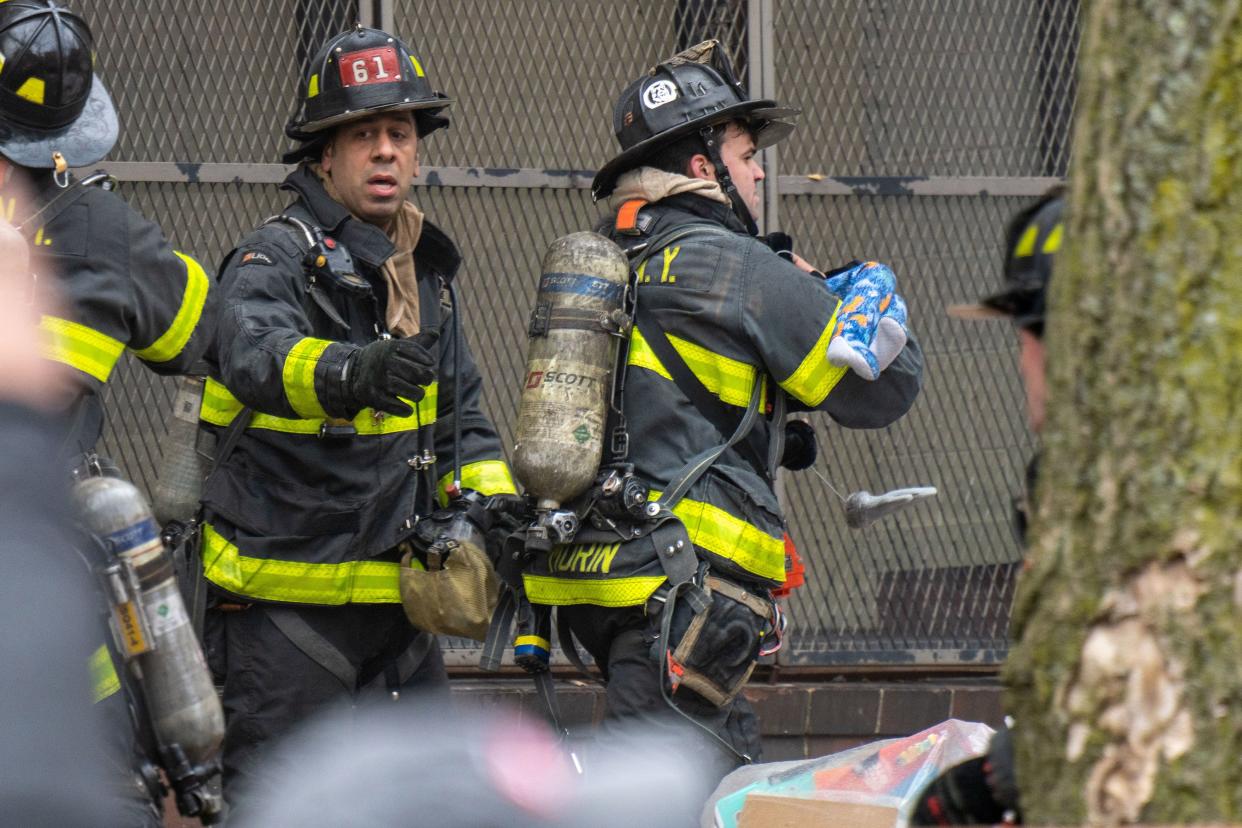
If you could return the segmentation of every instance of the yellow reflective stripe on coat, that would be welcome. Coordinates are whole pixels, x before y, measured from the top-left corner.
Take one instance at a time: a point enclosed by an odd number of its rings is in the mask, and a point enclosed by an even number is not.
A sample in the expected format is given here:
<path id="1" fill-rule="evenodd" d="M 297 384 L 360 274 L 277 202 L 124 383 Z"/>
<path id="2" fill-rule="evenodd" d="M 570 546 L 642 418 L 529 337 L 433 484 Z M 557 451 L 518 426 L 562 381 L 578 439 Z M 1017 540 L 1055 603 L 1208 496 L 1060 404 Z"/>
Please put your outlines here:
<path id="1" fill-rule="evenodd" d="M 46 359 L 67 365 L 89 375 L 102 382 L 107 382 L 111 372 L 125 349 L 124 343 L 98 331 L 70 320 L 45 315 L 41 317 L 40 326 L 43 335 L 41 345 L 42 354 Z"/>
<path id="2" fill-rule="evenodd" d="M 785 556 L 784 539 L 769 534 L 758 527 L 710 503 L 682 498 L 672 510 L 685 526 L 692 542 L 718 556 L 732 561 L 747 571 L 768 580 L 783 581 L 785 577 Z M 657 500 L 662 493 L 654 490 L 648 494 L 649 500 Z"/>
<path id="3" fill-rule="evenodd" d="M 351 422 L 359 435 L 380 435 L 411 431 L 436 423 L 439 384 L 434 382 L 423 388 L 425 397 L 417 403 L 410 403 L 415 412 L 406 418 L 386 414 L 377 419 L 372 408 L 363 409 Z M 209 377 L 205 385 L 200 417 L 204 422 L 219 426 L 227 426 L 244 406 L 225 386 Z M 255 412 L 248 428 L 307 435 L 318 435 L 323 424 L 329 420 L 325 417 L 309 419 L 285 418 Z M 332 422 L 343 424 L 345 420 L 333 420 Z"/>
<path id="4" fill-rule="evenodd" d="M 712 351 L 702 346 L 668 333 L 667 338 L 693 373 L 708 390 L 727 404 L 742 407 L 748 407 L 757 372 L 757 367 Z"/>
<path id="5" fill-rule="evenodd" d="M 326 605 L 339 605 L 347 603 L 400 603 L 398 563 L 390 561 L 360 560 L 332 564 L 299 562 L 246 557 L 236 545 L 223 538 L 210 524 L 203 524 L 203 557 L 205 578 L 235 595 L 265 600 Z"/>
<path id="6" fill-rule="evenodd" d="M 234 419 L 244 406 L 232 394 L 225 386 L 209 376 L 205 383 L 202 401 L 200 409 L 200 420 L 218 426 L 226 426 Z"/>
<path id="7" fill-rule="evenodd" d="M 778 383 L 781 387 L 801 402 L 812 407 L 818 406 L 835 386 L 846 374 L 848 367 L 835 366 L 827 360 L 827 348 L 837 325 L 838 314 L 841 304 L 839 300 L 837 306 L 826 326 L 797 369 L 786 379 Z"/>
<path id="8" fill-rule="evenodd" d="M 111 654 L 106 645 L 102 645 L 89 656 L 88 664 L 92 687 L 92 700 L 96 703 L 118 692 L 120 688 L 120 682 L 112 660 Z"/>
<path id="9" fill-rule="evenodd" d="M 300 415 L 307 418 L 326 418 L 326 412 L 323 408 L 315 390 L 315 370 L 321 355 L 332 342 L 327 340 L 308 337 L 302 339 L 290 349 L 285 359 L 282 371 L 283 386 L 291 408 Z"/>
<path id="10" fill-rule="evenodd" d="M 672 377 L 664 367 L 637 328 L 631 328 L 629 348 L 627 364 L 650 370 L 672 382 Z"/>
<path id="11" fill-rule="evenodd" d="M 165 362 L 174 358 L 184 349 L 200 320 L 209 287 L 209 280 L 202 267 L 193 258 L 174 250 L 175 255 L 181 259 L 186 268 L 186 286 L 181 305 L 170 327 L 150 346 L 134 351 L 135 355 L 148 362 Z"/>
<path id="12" fill-rule="evenodd" d="M 727 404 L 743 407 L 748 406 L 757 368 L 746 363 L 714 352 L 688 340 L 668 334 L 667 338 L 691 371 L 708 390 Z M 668 380 L 674 380 L 640 332 L 635 327 L 632 331 L 627 364 L 650 370 Z"/>
<path id="13" fill-rule="evenodd" d="M 620 607 L 644 604 L 665 580 L 664 575 L 595 579 L 575 579 L 523 573 L 525 596 L 533 603 L 544 605 L 565 606 L 585 604 L 607 607 Z"/>
<path id="14" fill-rule="evenodd" d="M 505 494 L 516 494 L 517 489 L 507 464 L 500 460 L 487 460 L 466 464 L 461 469 L 461 484 L 463 489 L 472 489 L 484 495 Z M 447 503 L 447 488 L 452 482 L 453 472 L 451 471 L 440 478 L 437 491 L 438 497 L 442 505 Z"/>

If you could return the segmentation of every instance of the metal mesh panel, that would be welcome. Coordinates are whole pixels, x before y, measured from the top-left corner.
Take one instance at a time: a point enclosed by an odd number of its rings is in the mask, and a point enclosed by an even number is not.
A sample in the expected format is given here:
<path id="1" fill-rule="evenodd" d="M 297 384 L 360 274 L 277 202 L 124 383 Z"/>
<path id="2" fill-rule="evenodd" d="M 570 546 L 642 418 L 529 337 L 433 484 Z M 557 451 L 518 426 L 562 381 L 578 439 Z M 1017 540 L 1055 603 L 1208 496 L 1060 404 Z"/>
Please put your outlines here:
<path id="1" fill-rule="evenodd" d="M 833 660 L 907 658 L 913 650 L 1004 650 L 1012 563 L 1020 555 L 1013 537 L 1010 492 L 1016 491 L 1031 444 L 1024 424 L 1012 329 L 1007 324 L 960 321 L 944 315 L 945 305 L 974 299 L 996 286 L 1003 223 L 1026 199 L 979 198 L 811 197 L 786 197 L 781 209 L 787 226 L 805 245 L 812 262 L 841 262 L 860 257 L 877 257 L 893 265 L 911 310 L 910 326 L 924 348 L 926 364 L 923 392 L 910 413 L 892 427 L 874 432 L 849 431 L 814 416 L 822 452 L 816 471 L 787 476 L 791 532 L 807 565 L 810 587 L 795 592 L 790 604 L 794 622 L 787 662 L 815 660 L 836 650 Z M 846 528 L 842 504 L 832 489 L 881 491 L 915 485 L 935 485 L 940 496 L 860 531 Z"/>
<path id="2" fill-rule="evenodd" d="M 338 31 L 356 20 L 354 0 L 214 0 L 210 3 L 152 3 L 148 0 L 87 0 L 74 4 L 88 20 L 96 40 L 99 74 L 112 93 L 120 115 L 121 136 L 109 159 L 119 161 L 236 162 L 275 162 L 288 144 L 282 130 L 294 107 L 296 92 L 308 54 L 331 32 Z"/>
<path id="3" fill-rule="evenodd" d="M 781 97 L 803 108 L 799 129 L 780 148 L 784 172 L 853 176 L 892 175 L 938 175 L 1005 176 L 1064 175 L 1067 160 L 1065 136 L 1072 108 L 1071 88 L 1078 40 L 1077 0 L 898 0 L 889 3 L 870 0 L 780 0 L 775 6 L 777 88 Z"/>
<path id="4" fill-rule="evenodd" d="M 154 13 L 148 0 L 79 0 L 97 38 L 98 68 L 121 110 L 122 135 L 111 161 L 176 163 L 185 183 L 125 182 L 121 193 L 164 228 L 171 240 L 212 269 L 245 232 L 285 203 L 269 168 L 239 169 L 235 184 L 195 184 L 199 164 L 272 164 L 290 144 L 283 133 L 308 56 L 323 38 L 368 14 L 387 18 L 423 63 L 433 86 L 453 96 L 452 128 L 436 133 L 422 149 L 424 166 L 488 168 L 476 186 L 417 186 L 412 197 L 464 248 L 460 283 L 468 335 L 484 378 L 486 407 L 511 446 L 526 345 L 524 332 L 543 250 L 558 235 L 591 226 L 600 213 L 583 187 L 591 172 L 616 152 L 611 106 L 624 85 L 656 61 L 707 36 L 721 38 L 750 88 L 775 88 L 777 98 L 803 107 L 799 129 L 779 148 L 780 176 L 769 177 L 781 221 L 807 259 L 827 267 L 857 257 L 879 258 L 895 266 L 928 362 L 923 395 L 907 419 L 879 432 L 850 432 L 813 416 L 821 441 L 820 472 L 841 492 L 922 484 L 940 487 L 940 497 L 859 533 L 846 528 L 838 497 L 814 474 L 791 475 L 786 482 L 791 528 L 809 568 L 809 584 L 789 600 L 794 623 L 781 662 L 994 661 L 1002 652 L 1016 547 L 1010 528 L 1010 502 L 1033 444 L 1023 422 L 1012 332 L 1005 325 L 958 322 L 942 315 L 944 304 L 973 299 L 995 286 L 999 271 L 1001 228 L 1026 197 L 804 195 L 809 176 L 929 178 L 984 176 L 1006 179 L 1064 175 L 1079 25 L 1078 0 L 637 0 L 627 3 L 484 0 L 466 5 L 448 0 L 218 0 L 207 5 L 171 0 Z M 109 420 L 102 446 L 139 485 L 150 489 L 173 386 L 126 358 L 109 385 Z"/>
<path id="5" fill-rule="evenodd" d="M 613 103 L 626 83 L 660 60 L 712 33 L 726 44 L 737 61 L 744 62 L 745 5 L 738 0 L 671 0 L 605 4 L 590 0 L 514 4 L 508 0 L 478 0 L 466 15 L 456 0 L 433 0 L 416 4 L 398 3 L 395 12 L 396 26 L 423 60 L 433 84 L 457 101 L 449 111 L 454 127 L 429 141 L 428 156 L 431 163 L 449 166 L 589 170 L 617 151 L 611 125 Z"/>

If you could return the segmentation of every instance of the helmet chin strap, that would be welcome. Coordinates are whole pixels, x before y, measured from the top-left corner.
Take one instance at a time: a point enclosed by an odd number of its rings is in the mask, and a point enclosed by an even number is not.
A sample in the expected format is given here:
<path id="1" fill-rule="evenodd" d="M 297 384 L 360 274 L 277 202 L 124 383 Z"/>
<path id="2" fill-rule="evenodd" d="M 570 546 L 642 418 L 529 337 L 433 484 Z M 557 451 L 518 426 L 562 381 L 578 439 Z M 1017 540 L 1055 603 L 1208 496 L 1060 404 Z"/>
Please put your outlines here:
<path id="1" fill-rule="evenodd" d="M 699 133 L 707 151 L 708 158 L 715 167 L 717 181 L 730 200 L 734 214 L 741 220 L 748 234 L 752 236 L 758 236 L 758 228 L 750 209 L 738 192 L 722 158 L 719 139 L 715 126 L 704 126 Z"/>

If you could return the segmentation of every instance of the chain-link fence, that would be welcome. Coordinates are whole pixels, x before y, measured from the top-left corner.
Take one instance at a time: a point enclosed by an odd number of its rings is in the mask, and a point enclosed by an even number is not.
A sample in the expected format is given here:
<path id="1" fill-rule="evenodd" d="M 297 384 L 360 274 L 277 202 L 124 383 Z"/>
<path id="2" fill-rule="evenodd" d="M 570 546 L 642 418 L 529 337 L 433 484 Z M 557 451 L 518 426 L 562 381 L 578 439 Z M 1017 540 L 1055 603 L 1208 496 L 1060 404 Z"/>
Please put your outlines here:
<path id="1" fill-rule="evenodd" d="M 250 228 L 285 204 L 278 162 L 301 68 L 318 41 L 355 21 L 390 28 L 411 43 L 434 86 L 454 97 L 452 129 L 436 132 L 423 147 L 424 174 L 413 197 L 463 248 L 466 260 L 460 281 L 469 335 L 485 379 L 486 402 L 507 443 L 511 444 L 525 348 L 525 326 L 542 254 L 554 237 L 591 226 L 600 214 L 587 189 L 593 170 L 614 153 L 611 105 L 625 83 L 676 49 L 710 36 L 723 40 L 752 91 L 802 106 L 800 128 L 766 156 L 765 225 L 792 232 L 804 257 L 827 267 L 855 258 L 878 258 L 894 265 L 927 359 L 924 393 L 911 414 L 892 428 L 850 433 L 816 417 L 822 452 L 815 470 L 786 480 L 791 531 L 808 566 L 808 584 L 790 600 L 794 626 L 780 660 L 788 664 L 997 662 L 1003 655 L 1013 571 L 1020 553 L 1012 536 L 1010 499 L 1033 444 L 1025 428 L 1011 332 L 1003 325 L 964 323 L 943 316 L 944 305 L 978 297 L 998 282 L 1002 228 L 1008 216 L 1065 172 L 1078 33 L 1078 0 L 643 0 L 606 4 L 590 0 L 423 0 L 216 0 L 208 5 L 179 0 L 77 0 L 97 37 L 97 68 L 117 100 L 123 135 L 106 167 L 122 180 L 121 193 L 162 226 L 174 243 L 211 266 Z M 172 393 L 170 384 L 126 361 L 110 383 L 110 419 L 104 446 L 135 481 L 150 487 Z M 936 485 L 940 497 L 860 532 L 846 530 L 838 491 Z"/>

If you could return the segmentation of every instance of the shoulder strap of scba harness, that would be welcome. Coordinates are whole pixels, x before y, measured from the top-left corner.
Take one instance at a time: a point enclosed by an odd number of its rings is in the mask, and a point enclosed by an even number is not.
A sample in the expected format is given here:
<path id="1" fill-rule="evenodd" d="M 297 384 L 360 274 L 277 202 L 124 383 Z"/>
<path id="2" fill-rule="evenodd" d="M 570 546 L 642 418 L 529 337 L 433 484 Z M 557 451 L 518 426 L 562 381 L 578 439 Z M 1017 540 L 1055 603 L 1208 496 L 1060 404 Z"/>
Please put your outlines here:
<path id="1" fill-rule="evenodd" d="M 736 445 L 750 433 L 758 418 L 764 383 L 757 374 L 747 408 L 741 419 L 731 430 L 731 435 L 721 443 L 691 458 L 672 478 L 659 498 L 648 506 L 648 519 L 657 525 L 653 533 L 661 565 L 668 582 L 674 586 L 692 581 L 698 570 L 698 562 L 684 529 L 671 510 L 711 466 L 730 448 Z M 642 318 L 637 300 L 634 309 L 635 326 L 672 377 L 674 382 L 700 412 L 724 435 L 730 434 L 730 426 L 722 404 L 710 394 L 668 340 L 662 328 L 652 318 Z M 724 237 L 734 235 L 728 231 L 707 223 L 692 223 L 674 229 L 628 251 L 631 261 L 631 283 L 637 297 L 636 273 L 639 267 L 657 251 L 694 234 Z"/>
<path id="2" fill-rule="evenodd" d="M 670 510 L 706 470 L 729 448 L 739 444 L 752 430 L 756 421 L 764 386 L 760 371 L 756 371 L 756 377 L 748 407 L 741 420 L 734 424 L 733 416 L 692 371 L 668 339 L 663 329 L 650 314 L 644 315 L 636 303 L 634 311 L 634 325 L 679 388 L 699 412 L 724 436 L 731 434 L 721 445 L 697 455 L 672 480 L 659 501 Z M 632 261 L 631 280 L 641 266 L 658 251 L 694 234 L 721 237 L 733 237 L 733 233 L 707 223 L 693 223 L 679 227 L 629 251 Z M 771 458 L 761 458 L 757 447 L 750 444 L 739 446 L 758 469 L 768 468 Z M 705 458 L 709 459 L 699 468 Z"/>

